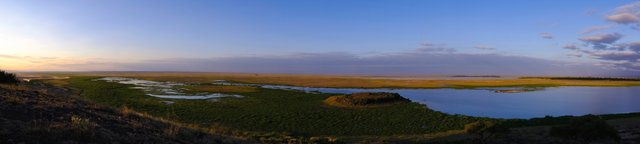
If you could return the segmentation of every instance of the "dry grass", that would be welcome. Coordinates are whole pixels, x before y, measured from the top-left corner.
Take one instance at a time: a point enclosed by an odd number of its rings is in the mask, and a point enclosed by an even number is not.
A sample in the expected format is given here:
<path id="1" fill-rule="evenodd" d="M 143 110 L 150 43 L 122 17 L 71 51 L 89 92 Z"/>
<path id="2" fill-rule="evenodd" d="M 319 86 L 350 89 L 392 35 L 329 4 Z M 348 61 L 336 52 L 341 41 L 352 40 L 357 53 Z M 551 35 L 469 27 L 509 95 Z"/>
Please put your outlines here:
<path id="1" fill-rule="evenodd" d="M 345 96 L 340 95 L 342 96 L 332 96 L 328 98 L 323 101 L 326 105 L 337 107 L 342 107 L 344 108 L 353 107 L 351 106 L 350 105 L 339 102 L 338 101 L 339 97 L 340 98 Z"/>
<path id="2" fill-rule="evenodd" d="M 130 116 L 128 115 L 135 114 L 135 111 L 134 111 L 130 109 L 126 106 L 124 106 L 120 108 L 120 112 L 122 115 L 122 116 L 126 118 Z"/>
<path id="3" fill-rule="evenodd" d="M 25 86 L 17 85 L 16 85 L 0 84 L 0 88 L 9 90 L 22 91 L 29 90 L 29 88 Z"/>
<path id="4" fill-rule="evenodd" d="M 82 130 L 91 130 L 97 127 L 97 123 L 91 121 L 91 120 L 84 118 L 81 117 L 76 115 L 72 115 L 70 120 L 71 122 L 71 126 L 77 129 Z"/>
<path id="5" fill-rule="evenodd" d="M 63 87 L 67 85 L 69 83 L 66 80 L 62 79 L 48 79 L 50 80 L 45 80 L 45 82 L 57 87 Z"/>
<path id="6" fill-rule="evenodd" d="M 591 80 L 561 80 L 539 79 L 532 78 L 530 79 L 484 79 L 454 80 L 414 79 L 381 79 L 373 77 L 359 76 L 342 76 L 320 75 L 277 74 L 257 74 L 235 73 L 171 73 L 149 72 L 122 72 L 118 73 L 80 73 L 66 74 L 66 76 L 118 76 L 139 78 L 143 79 L 161 81 L 192 82 L 211 82 L 214 80 L 226 80 L 247 83 L 276 84 L 313 87 L 347 87 L 370 88 L 390 87 L 393 88 L 456 88 L 479 87 L 494 87 L 517 86 L 640 86 L 640 81 L 613 81 Z"/>

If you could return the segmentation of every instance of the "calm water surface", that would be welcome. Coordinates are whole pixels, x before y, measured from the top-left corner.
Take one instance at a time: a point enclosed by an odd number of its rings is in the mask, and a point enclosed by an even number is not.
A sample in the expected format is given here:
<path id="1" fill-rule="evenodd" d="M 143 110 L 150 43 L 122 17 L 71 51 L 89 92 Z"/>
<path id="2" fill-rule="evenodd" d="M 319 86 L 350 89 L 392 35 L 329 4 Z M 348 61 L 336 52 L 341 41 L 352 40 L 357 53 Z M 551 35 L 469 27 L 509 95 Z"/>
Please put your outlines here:
<path id="1" fill-rule="evenodd" d="M 553 116 L 597 114 L 610 114 L 619 113 L 640 112 L 640 87 L 557 87 L 547 88 L 538 91 L 515 93 L 496 93 L 494 89 L 355 89 L 321 88 L 295 87 L 287 86 L 263 85 L 264 88 L 286 89 L 301 90 L 309 92 L 317 91 L 325 93 L 340 93 L 345 94 L 357 92 L 390 92 L 397 93 L 415 102 L 425 104 L 432 109 L 452 114 L 460 114 L 474 116 L 501 118 L 524 118 L 543 117 L 548 115 Z"/>
<path id="2" fill-rule="evenodd" d="M 515 89 L 519 88 L 477 89 L 354 89 L 332 88 L 317 88 L 271 85 L 247 84 L 230 83 L 223 81 L 216 81 L 215 84 L 230 85 L 247 85 L 275 89 L 298 90 L 314 93 L 315 92 L 348 94 L 356 92 L 390 92 L 397 93 L 415 102 L 425 104 L 432 109 L 452 114 L 459 114 L 473 116 L 501 118 L 524 118 L 543 117 L 548 115 L 553 116 L 597 114 L 606 114 L 640 112 L 640 87 L 558 87 L 546 88 L 535 91 L 516 93 L 497 93 L 496 90 Z M 243 97 L 238 95 L 215 93 L 189 94 L 183 93 L 184 90 L 176 87 L 186 85 L 182 83 L 168 82 L 158 82 L 128 78 L 112 77 L 97 79 L 111 82 L 116 82 L 124 84 L 129 84 L 135 89 L 141 89 L 146 92 L 148 96 L 169 99 L 190 99 L 194 100 L 211 99 L 226 97 Z"/>

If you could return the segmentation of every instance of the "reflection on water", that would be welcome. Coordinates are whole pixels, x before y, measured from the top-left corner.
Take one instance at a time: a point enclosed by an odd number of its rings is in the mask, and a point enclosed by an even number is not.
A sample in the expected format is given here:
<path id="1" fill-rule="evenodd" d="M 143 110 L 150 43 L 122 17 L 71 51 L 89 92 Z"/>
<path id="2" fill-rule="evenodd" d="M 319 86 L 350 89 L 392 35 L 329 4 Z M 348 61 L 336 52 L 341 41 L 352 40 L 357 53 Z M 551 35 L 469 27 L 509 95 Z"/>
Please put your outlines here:
<path id="1" fill-rule="evenodd" d="M 176 88 L 176 86 L 181 86 L 186 85 L 182 83 L 170 82 L 160 82 L 144 80 L 130 78 L 114 77 L 104 77 L 106 78 L 97 79 L 95 80 L 100 80 L 110 82 L 116 82 L 121 84 L 125 84 L 136 85 L 131 89 L 140 89 L 144 91 L 149 96 L 160 98 L 171 99 L 187 99 L 191 100 L 200 99 L 210 99 L 226 97 L 243 97 L 238 95 L 225 94 L 217 93 L 205 93 L 196 95 L 192 95 L 184 93 L 182 89 Z"/>
<path id="2" fill-rule="evenodd" d="M 447 113 L 499 118 L 528 118 L 550 116 L 601 114 L 640 112 L 640 87 L 554 87 L 541 89 L 504 88 L 470 89 L 388 89 L 384 88 L 378 89 L 370 89 L 316 88 L 275 85 L 259 85 L 264 88 L 292 90 L 298 90 L 308 92 L 336 93 L 345 94 L 357 92 L 390 92 L 397 93 L 415 102 L 426 104 L 429 108 Z M 216 81 L 220 84 L 232 85 L 232 83 Z M 519 89 L 523 91 L 511 92 L 507 90 L 517 90 Z M 256 85 L 252 84 L 239 84 L 242 85 Z"/>

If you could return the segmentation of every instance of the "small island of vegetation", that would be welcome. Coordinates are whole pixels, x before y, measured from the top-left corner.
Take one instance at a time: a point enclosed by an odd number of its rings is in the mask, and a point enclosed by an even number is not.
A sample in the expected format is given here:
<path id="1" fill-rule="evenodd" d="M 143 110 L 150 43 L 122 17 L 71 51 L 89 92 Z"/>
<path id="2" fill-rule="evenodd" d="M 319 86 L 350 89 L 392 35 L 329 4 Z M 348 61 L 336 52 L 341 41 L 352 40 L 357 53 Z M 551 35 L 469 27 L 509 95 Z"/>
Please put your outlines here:
<path id="1" fill-rule="evenodd" d="M 328 98 L 324 101 L 327 105 L 339 107 L 373 107 L 386 106 L 401 103 L 409 102 L 411 101 L 403 97 L 396 93 L 379 92 L 375 93 L 371 92 L 365 92 L 361 93 L 355 93 L 347 95 L 332 96 Z"/>

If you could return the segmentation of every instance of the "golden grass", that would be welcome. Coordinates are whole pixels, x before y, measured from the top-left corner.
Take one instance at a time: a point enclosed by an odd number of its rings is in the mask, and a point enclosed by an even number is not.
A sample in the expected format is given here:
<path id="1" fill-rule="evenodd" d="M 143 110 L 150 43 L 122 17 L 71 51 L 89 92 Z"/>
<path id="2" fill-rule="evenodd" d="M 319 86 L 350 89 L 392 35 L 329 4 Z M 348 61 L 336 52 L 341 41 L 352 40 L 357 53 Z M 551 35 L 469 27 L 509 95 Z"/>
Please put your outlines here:
<path id="1" fill-rule="evenodd" d="M 343 76 L 321 75 L 280 74 L 258 74 L 236 73 L 172 73 L 150 72 L 119 72 L 117 73 L 83 73 L 61 74 L 55 74 L 58 76 L 114 76 L 129 77 L 160 81 L 193 82 L 211 82 L 215 80 L 224 80 L 247 83 L 274 84 L 299 86 L 314 87 L 341 87 L 364 88 L 380 88 L 384 87 L 391 88 L 461 88 L 484 87 L 501 87 L 524 86 L 640 86 L 640 81 L 615 81 L 593 80 L 556 80 L 531 78 L 525 79 L 480 79 L 458 80 L 444 79 L 440 80 L 434 79 L 381 79 L 373 77 L 359 76 Z"/>
<path id="2" fill-rule="evenodd" d="M 341 95 L 339 96 L 332 96 L 328 98 L 323 101 L 326 105 L 337 107 L 349 108 L 353 106 L 346 104 L 338 102 L 338 101 L 336 100 L 340 98 L 345 96 Z"/>
<path id="3" fill-rule="evenodd" d="M 43 81 L 45 82 L 52 85 L 56 87 L 63 87 L 67 85 L 69 83 L 64 79 L 50 79 Z"/>
<path id="4" fill-rule="evenodd" d="M 184 86 L 180 88 L 185 88 L 189 90 L 190 91 L 202 92 L 221 93 L 241 93 L 254 92 L 258 89 L 257 88 L 248 86 L 227 86 L 209 85 L 199 85 L 195 86 Z"/>
<path id="5" fill-rule="evenodd" d="M 0 84 L 0 88 L 9 90 L 24 91 L 29 90 L 29 87 L 25 86 L 17 85 L 4 84 Z"/>

